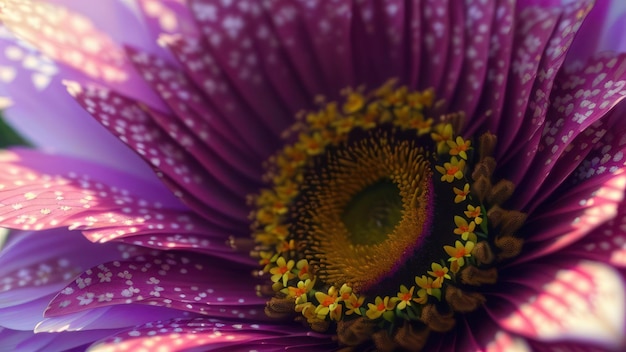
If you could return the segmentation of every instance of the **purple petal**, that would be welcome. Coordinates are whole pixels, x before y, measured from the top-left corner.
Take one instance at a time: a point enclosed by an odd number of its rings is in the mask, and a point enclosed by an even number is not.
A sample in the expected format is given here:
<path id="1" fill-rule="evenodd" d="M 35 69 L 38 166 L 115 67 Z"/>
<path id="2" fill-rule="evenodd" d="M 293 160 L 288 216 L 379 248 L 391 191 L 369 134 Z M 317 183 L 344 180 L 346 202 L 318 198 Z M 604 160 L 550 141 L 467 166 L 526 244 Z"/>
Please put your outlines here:
<path id="1" fill-rule="evenodd" d="M 66 351 L 83 346 L 83 350 L 86 345 L 115 333 L 115 330 L 108 330 L 86 331 L 66 333 L 43 333 L 35 334 L 30 331 L 19 331 L 7 329 L 0 327 L 0 350 L 5 351 L 27 351 L 32 352 L 39 351 L 44 352 Z"/>
<path id="2" fill-rule="evenodd" d="M 250 268 L 240 266 L 217 259 L 193 254 L 167 253 L 155 251 L 149 254 L 132 258 L 128 260 L 110 262 L 88 270 L 65 288 L 52 300 L 45 315 L 49 317 L 78 312 L 95 308 L 120 304 L 139 303 L 155 305 L 214 316 L 243 319 L 264 319 L 263 308 L 266 300 L 255 295 L 255 281 L 249 276 Z"/>
<path id="3" fill-rule="evenodd" d="M 125 331 L 96 343 L 91 348 L 101 351 L 133 351 L 145 348 L 149 349 L 156 345 L 172 351 L 223 351 L 244 350 L 275 351 L 283 350 L 288 347 L 293 347 L 298 350 L 297 346 L 306 347 L 306 350 L 315 351 L 325 351 L 336 346 L 329 335 L 324 335 L 307 331 L 301 328 L 287 329 L 279 326 L 260 324 L 233 323 L 204 319 L 192 319 L 188 320 L 181 320 L 159 321 Z"/>
<path id="4" fill-rule="evenodd" d="M 504 305 L 490 305 L 490 311 L 503 327 L 509 331 L 540 341 L 551 341 L 570 340 L 590 343 L 608 348 L 616 348 L 625 344 L 623 332 L 625 325 L 623 312 L 626 308 L 626 296 L 624 292 L 624 284 L 620 274 L 610 267 L 600 263 L 588 261 L 566 261 L 557 259 L 549 262 L 526 264 L 516 276 L 503 279 L 502 288 L 498 296 L 512 304 L 511 309 Z M 522 286 L 524 290 L 511 287 L 512 283 Z"/>
<path id="5" fill-rule="evenodd" d="M 56 317 L 41 319 L 34 330 L 36 333 L 49 332 L 80 331 L 87 330 L 114 329 L 127 328 L 148 323 L 152 321 L 179 318 L 187 318 L 196 316 L 187 312 L 167 308 L 141 305 L 128 304 L 124 305 L 101 307 Z"/>
<path id="6" fill-rule="evenodd" d="M 594 53 L 606 51 L 622 52 L 626 51 L 626 40 L 623 35 L 626 31 L 626 3 L 622 1 L 596 1 L 593 9 L 585 20 L 580 30 L 573 43 L 572 48 L 568 54 L 567 66 L 577 61 L 586 62 Z"/>
<path id="7" fill-rule="evenodd" d="M 135 250 L 128 245 L 94 245 L 78 234 L 59 229 L 42 232 L 20 233 L 0 252 L 0 274 L 2 286 L 0 292 L 0 307 L 8 307 L 29 302 L 54 293 L 87 268 L 104 261 L 119 259 Z"/>
<path id="8" fill-rule="evenodd" d="M 0 94 L 11 98 L 13 105 L 2 113 L 8 122 L 24 136 L 38 147 L 84 158 L 91 158 L 120 169 L 126 169 L 130 172 L 141 177 L 147 177 L 152 174 L 148 167 L 139 162 L 139 158 L 94 120 L 68 95 L 59 75 L 58 67 L 36 51 L 16 41 L 13 37 L 0 39 L 0 64 L 2 68 Z M 46 104 L 40 103 L 46 100 Z"/>
<path id="9" fill-rule="evenodd" d="M 35 298 L 36 295 L 28 295 L 33 296 L 29 301 L 22 303 L 14 302 L 10 302 L 10 306 L 0 308 L 0 326 L 10 329 L 17 330 L 33 331 L 37 324 L 43 320 L 43 313 L 49 302 L 54 296 L 53 293 L 39 298 Z M 51 285 L 41 290 L 42 291 L 49 289 L 55 289 Z M 8 297 L 2 297 L 3 300 Z"/>
<path id="10" fill-rule="evenodd" d="M 148 28 L 155 39 L 162 34 L 180 34 L 186 37 L 195 37 L 200 35 L 188 7 L 184 3 L 179 0 L 139 0 L 138 4 L 147 23 Z M 124 26 L 128 26 L 126 23 Z"/>
<path id="11" fill-rule="evenodd" d="M 122 242 L 144 247 L 159 249 L 166 249 L 187 250 L 206 254 L 227 260 L 228 262 L 239 263 L 254 266 L 258 266 L 258 261 L 249 256 L 245 252 L 233 250 L 233 248 L 224 237 L 218 234 L 212 234 L 213 230 L 208 230 L 204 233 L 198 235 L 185 233 L 186 234 L 159 233 L 153 230 L 141 235 L 135 233 L 131 236 L 117 238 L 116 241 Z"/>
<path id="12" fill-rule="evenodd" d="M 173 190 L 174 194 L 188 204 L 197 208 L 198 212 L 220 223 L 220 218 L 231 219 L 235 222 L 246 222 L 248 210 L 245 206 L 245 190 L 245 184 L 228 182 L 228 177 L 217 170 L 206 170 L 175 140 L 168 136 L 154 121 L 151 114 L 160 114 L 116 92 L 93 86 L 82 87 L 74 82 L 68 82 L 68 89 L 81 105 L 104 125 L 132 148 L 154 167 L 157 173 Z M 206 205 L 202 208 L 199 204 Z"/>

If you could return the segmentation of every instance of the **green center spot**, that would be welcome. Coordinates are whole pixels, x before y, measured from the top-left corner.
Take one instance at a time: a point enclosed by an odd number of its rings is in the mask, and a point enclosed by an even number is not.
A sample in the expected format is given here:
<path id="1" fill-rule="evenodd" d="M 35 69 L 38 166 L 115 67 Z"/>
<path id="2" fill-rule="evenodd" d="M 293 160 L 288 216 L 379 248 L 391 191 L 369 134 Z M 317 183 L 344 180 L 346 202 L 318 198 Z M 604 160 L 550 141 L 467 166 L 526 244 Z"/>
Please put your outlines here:
<path id="1" fill-rule="evenodd" d="M 403 206 L 401 197 L 397 185 L 390 180 L 382 180 L 370 186 L 369 186 L 354 196 L 346 206 L 341 217 L 342 221 L 348 230 L 351 242 L 356 245 L 371 245 L 384 242 L 392 232 L 401 219 Z"/>

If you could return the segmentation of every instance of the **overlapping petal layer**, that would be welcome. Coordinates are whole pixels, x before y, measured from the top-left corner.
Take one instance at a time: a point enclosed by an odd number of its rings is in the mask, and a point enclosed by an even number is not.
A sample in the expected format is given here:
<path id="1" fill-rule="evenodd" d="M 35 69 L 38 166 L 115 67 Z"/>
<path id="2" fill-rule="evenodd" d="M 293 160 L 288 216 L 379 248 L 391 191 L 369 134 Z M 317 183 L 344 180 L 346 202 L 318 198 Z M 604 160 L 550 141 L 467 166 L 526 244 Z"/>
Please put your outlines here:
<path id="1" fill-rule="evenodd" d="M 13 66 L 40 59 L 30 48 L 15 46 L 13 37 L 4 36 L 0 80 L 15 83 L 15 75 L 30 77 L 40 91 L 59 96 L 61 75 L 74 99 L 120 140 L 146 160 L 124 156 L 121 169 L 139 165 L 128 174 L 79 160 L 19 150 L 2 155 L 0 206 L 1 225 L 25 229 L 78 228 L 93 242 L 119 241 L 162 249 L 190 250 L 197 253 L 146 251 L 120 259 L 103 259 L 62 289 L 50 304 L 40 331 L 74 330 L 80 327 L 102 328 L 98 321 L 110 321 L 113 329 L 127 303 L 163 306 L 224 319 L 263 319 L 263 300 L 255 296 L 254 283 L 248 276 L 251 260 L 226 244 L 227 238 L 248 236 L 246 196 L 259 188 L 262 161 L 283 144 L 279 137 L 300 109 L 312 108 L 317 93 L 334 99 L 345 86 L 375 86 L 394 76 L 413 88 L 435 87 L 443 110 L 465 113 L 465 134 L 488 130 L 498 133 L 498 173 L 519 185 L 511 203 L 531 214 L 524 232 L 527 245 L 521 257 L 506 267 L 488 302 L 484 325 L 466 318 L 455 332 L 431 342 L 436 348 L 539 349 L 538 341 L 552 341 L 554 347 L 569 346 L 563 339 L 592 341 L 609 348 L 622 346 L 624 288 L 620 273 L 611 267 L 623 267 L 625 260 L 622 220 L 625 181 L 622 173 L 625 127 L 621 102 L 626 95 L 626 56 L 600 54 L 581 67 L 565 70 L 561 66 L 593 1 L 545 2 L 501 0 L 278 2 L 188 0 L 142 0 L 135 4 L 146 22 L 140 33 L 153 36 L 148 45 L 111 38 L 85 17 L 46 3 L 10 1 L 1 15 L 5 24 L 58 62 L 43 72 L 37 63 L 16 71 Z M 96 349 L 154 347 L 157 343 L 175 348 L 251 348 L 262 343 L 271 351 L 286 347 L 328 349 L 329 338 L 288 326 L 234 324 L 202 318 L 148 323 L 101 342 Z M 9 308 L 36 310 L 45 300 L 29 291 L 29 302 L 10 301 Z M 92 150 L 110 164 L 114 155 L 102 150 L 112 140 L 97 138 L 102 145 Z M 63 0 L 72 9 L 87 13 L 87 7 Z M 79 117 L 76 105 L 59 109 Z M 158 306 L 144 315 L 159 318 Z M 156 184 L 150 168 L 168 187 Z M 20 252 L 9 247 L 6 255 L 18 257 Z M 568 255 L 597 262 L 564 258 Z M 153 46 L 158 41 L 168 53 Z"/>

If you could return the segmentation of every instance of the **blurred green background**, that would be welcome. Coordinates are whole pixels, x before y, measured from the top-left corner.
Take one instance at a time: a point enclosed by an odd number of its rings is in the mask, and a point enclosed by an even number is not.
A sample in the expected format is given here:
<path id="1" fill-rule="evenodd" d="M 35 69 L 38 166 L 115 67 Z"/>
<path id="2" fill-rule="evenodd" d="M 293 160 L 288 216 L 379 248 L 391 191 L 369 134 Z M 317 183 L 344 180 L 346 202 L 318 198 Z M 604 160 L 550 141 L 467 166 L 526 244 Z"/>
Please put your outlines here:
<path id="1" fill-rule="evenodd" d="M 12 146 L 20 145 L 24 146 L 25 145 L 27 146 L 31 144 L 18 134 L 8 125 L 0 113 L 0 148 L 4 148 Z"/>

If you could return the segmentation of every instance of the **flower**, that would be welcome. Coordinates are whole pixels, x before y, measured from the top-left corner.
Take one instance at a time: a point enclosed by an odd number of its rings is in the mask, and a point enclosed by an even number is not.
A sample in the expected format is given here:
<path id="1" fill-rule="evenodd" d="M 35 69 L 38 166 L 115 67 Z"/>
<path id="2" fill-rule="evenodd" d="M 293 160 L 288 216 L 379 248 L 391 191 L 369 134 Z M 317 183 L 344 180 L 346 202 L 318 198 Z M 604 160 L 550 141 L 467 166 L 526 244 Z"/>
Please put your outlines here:
<path id="1" fill-rule="evenodd" d="M 69 0 L 57 2 L 3 0 L 1 89 L 14 102 L 11 121 L 39 146 L 54 148 L 53 152 L 13 148 L 0 154 L 0 225 L 18 229 L 0 253 L 2 277 L 0 337 L 23 349 L 90 347 L 103 350 L 146 348 L 157 344 L 171 349 L 223 347 L 261 349 L 287 347 L 326 350 L 343 346 L 471 350 L 554 349 L 578 346 L 620 350 L 624 344 L 624 188 L 624 108 L 626 55 L 611 53 L 588 55 L 599 31 L 582 22 L 592 7 L 591 1 L 573 1 L 566 5 L 529 1 L 318 1 L 113 1 L 88 7 Z M 588 23 L 604 19 L 608 2 L 602 2 Z M 12 322 L 22 312 L 44 312 L 43 321 L 32 313 Z M 80 231 L 92 243 L 63 228 Z M 58 89 L 65 86 L 76 104 Z"/>

